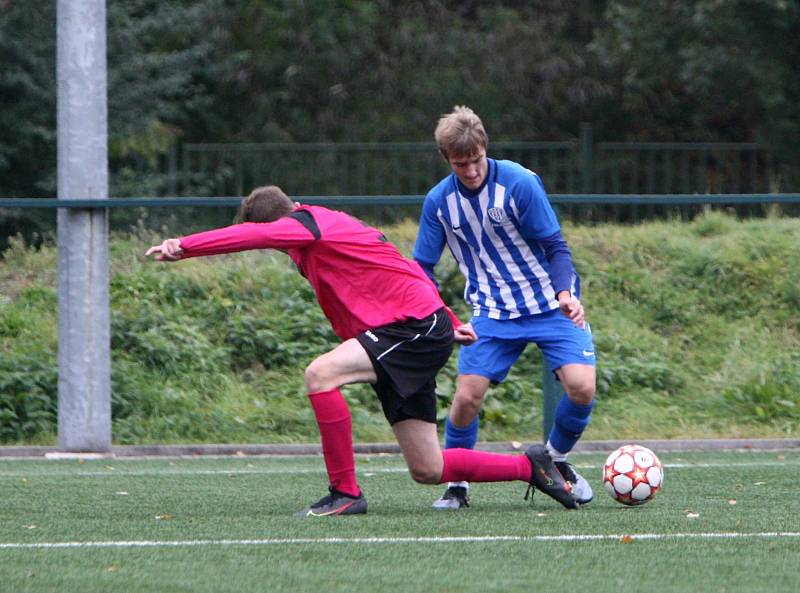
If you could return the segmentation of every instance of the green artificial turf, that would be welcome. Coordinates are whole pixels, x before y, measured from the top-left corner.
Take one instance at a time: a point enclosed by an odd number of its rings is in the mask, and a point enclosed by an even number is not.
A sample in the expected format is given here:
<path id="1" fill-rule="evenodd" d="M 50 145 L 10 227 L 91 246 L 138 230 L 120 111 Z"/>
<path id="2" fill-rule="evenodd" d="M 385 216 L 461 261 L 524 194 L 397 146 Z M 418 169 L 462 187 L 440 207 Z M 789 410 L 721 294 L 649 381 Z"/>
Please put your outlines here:
<path id="1" fill-rule="evenodd" d="M 359 457 L 359 480 L 371 505 L 368 515 L 310 520 L 294 519 L 291 513 L 323 495 L 326 483 L 321 457 L 269 457 L 80 461 L 0 460 L 0 591 L 160 592 L 367 591 L 451 591 L 455 593 L 503 591 L 654 592 L 800 592 L 800 510 L 795 477 L 800 466 L 800 451 L 661 454 L 666 486 L 651 503 L 635 508 L 623 507 L 605 494 L 600 483 L 603 454 L 574 454 L 572 460 L 595 488 L 596 500 L 579 511 L 566 511 L 538 492 L 531 504 L 523 500 L 524 484 L 474 484 L 471 508 L 456 512 L 433 511 L 429 506 L 442 489 L 413 483 L 398 456 Z"/>

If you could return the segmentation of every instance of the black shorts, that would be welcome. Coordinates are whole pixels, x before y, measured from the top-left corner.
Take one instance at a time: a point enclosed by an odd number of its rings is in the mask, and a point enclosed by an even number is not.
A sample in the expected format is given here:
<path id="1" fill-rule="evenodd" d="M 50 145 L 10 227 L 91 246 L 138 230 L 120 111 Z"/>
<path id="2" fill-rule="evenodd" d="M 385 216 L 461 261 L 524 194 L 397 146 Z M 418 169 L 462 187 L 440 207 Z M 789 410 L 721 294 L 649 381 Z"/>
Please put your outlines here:
<path id="1" fill-rule="evenodd" d="M 435 423 L 437 408 L 435 376 L 448 360 L 454 345 L 454 332 L 448 313 L 442 308 L 424 319 L 410 318 L 404 322 L 390 324 L 361 333 L 355 337 L 368 353 L 377 376 L 377 383 L 372 386 L 381 402 L 385 416 L 391 425 L 406 419 L 417 419 Z"/>

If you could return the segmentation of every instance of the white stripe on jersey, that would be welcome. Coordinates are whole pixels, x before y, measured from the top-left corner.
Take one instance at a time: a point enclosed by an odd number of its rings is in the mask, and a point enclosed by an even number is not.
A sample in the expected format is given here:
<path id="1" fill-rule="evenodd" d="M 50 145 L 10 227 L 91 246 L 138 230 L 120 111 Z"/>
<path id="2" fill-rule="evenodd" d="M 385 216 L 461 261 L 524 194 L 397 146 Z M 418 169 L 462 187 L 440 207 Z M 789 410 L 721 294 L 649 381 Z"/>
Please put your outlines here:
<path id="1" fill-rule="evenodd" d="M 470 284 L 468 280 L 465 287 L 465 300 L 473 304 L 473 308 L 477 311 L 481 306 L 479 299 L 480 294 L 485 295 L 485 302 L 483 306 L 487 307 L 490 311 L 497 311 L 497 318 L 499 318 L 499 312 L 496 301 L 491 295 L 487 277 L 483 267 L 480 263 L 478 255 L 466 240 L 461 229 L 462 223 L 456 201 L 456 194 L 452 193 L 445 199 L 452 224 L 445 219 L 440 211 L 438 215 L 446 232 L 447 241 L 459 264 L 459 269 L 466 279 L 470 279 L 470 271 L 465 262 L 468 256 L 472 263 L 477 276 L 478 286 L 473 288 L 474 292 L 469 295 Z"/>
<path id="2" fill-rule="evenodd" d="M 515 227 L 506 228 L 506 233 L 538 281 L 539 286 L 535 286 L 533 282 L 515 261 L 487 215 L 490 198 L 487 184 L 475 200 L 461 196 L 457 190 L 446 196 L 447 216 L 440 208 L 436 213 L 445 231 L 446 240 L 458 263 L 459 269 L 466 279 L 470 279 L 470 270 L 466 262 L 468 258 L 473 267 L 477 285 L 466 282 L 464 299 L 473 305 L 473 314 L 478 315 L 482 312 L 490 318 L 499 319 L 505 311 L 509 318 L 521 317 L 520 307 L 513 295 L 512 284 L 518 285 L 525 306 L 532 315 L 542 311 L 535 297 L 538 290 L 554 309 L 556 300 L 549 276 L 524 238 Z M 484 248 L 477 250 L 467 241 L 462 229 L 462 225 L 467 225 L 480 245 L 487 241 L 491 243 L 501 258 L 502 265 L 505 269 L 501 271 Z M 505 187 L 495 183 L 492 207 L 504 209 L 507 200 L 515 218 L 519 221 L 519 212 L 513 196 L 507 195 Z M 492 295 L 490 279 L 497 288 L 500 299 L 499 304 Z M 475 206 L 483 213 L 483 224 L 479 218 Z"/>
<path id="3" fill-rule="evenodd" d="M 486 273 L 490 276 L 498 290 L 502 305 L 502 309 L 509 312 L 513 318 L 520 315 L 511 291 L 511 287 L 503 279 L 493 260 L 483 247 L 486 222 L 481 223 L 474 209 L 473 201 L 463 196 L 458 196 L 467 222 L 480 247 L 477 252 L 471 247 L 474 262 L 480 271 L 480 275 L 486 278 Z M 501 309 L 497 307 L 497 303 L 491 297 L 491 289 L 487 277 L 485 284 L 486 305 L 489 309 L 488 318 L 499 319 L 501 315 Z M 487 212 L 489 198 L 487 184 L 477 198 L 479 207 L 482 212 Z"/>
<path id="4" fill-rule="evenodd" d="M 549 303 L 553 303 L 558 302 L 548 274 L 542 267 L 539 261 L 534 255 L 520 233 L 515 232 L 510 235 L 513 243 L 520 251 L 524 259 L 528 264 L 535 276 L 539 281 L 542 294 Z M 519 214 L 516 203 L 512 195 L 510 197 L 509 204 L 515 216 L 519 221 Z M 526 291 L 526 301 L 530 300 Z M 535 299 L 531 298 L 530 301 L 536 303 Z"/>
<path id="5" fill-rule="evenodd" d="M 491 222 L 485 225 L 486 234 L 497 250 L 510 276 L 510 280 L 517 284 L 521 290 L 524 302 L 531 314 L 536 314 L 542 312 L 535 298 L 534 289 L 532 285 L 506 248 L 502 240 L 495 231 L 494 226 Z M 511 231 L 510 236 L 514 245 L 519 249 L 526 262 L 536 262 L 536 267 L 541 268 L 528 247 L 523 241 L 524 249 L 520 247 L 521 234 Z M 494 207 L 503 208 L 505 196 L 505 187 L 496 183 L 495 192 Z M 511 313 L 511 319 L 521 314 L 515 302 L 512 309 L 510 306 L 507 310 Z M 503 285 L 508 286 L 509 295 L 511 290 L 499 271 L 496 271 L 496 277 L 498 281 L 503 280 Z M 485 213 L 486 208 L 482 208 Z"/>
<path id="6" fill-rule="evenodd" d="M 536 288 L 517 264 L 486 214 L 489 206 L 488 184 L 478 196 L 478 206 L 485 217 L 482 225 L 474 208 L 474 201 L 453 192 L 447 196 L 446 201 L 451 220 L 456 222 L 451 224 L 440 215 L 440 219 L 445 229 L 448 244 L 460 262 L 464 261 L 467 251 L 476 272 L 479 286 L 473 288 L 474 292 L 468 295 L 469 281 L 465 290 L 465 299 L 473 304 L 474 314 L 478 315 L 483 308 L 489 318 L 499 319 L 505 310 L 511 319 L 521 316 L 518 304 L 513 295 L 510 282 L 518 284 L 525 305 L 531 314 L 541 313 L 541 309 L 535 297 Z M 508 233 L 513 245 L 517 248 L 539 283 L 546 285 L 541 294 L 549 301 L 555 302 L 555 295 L 551 286 L 549 277 L 522 236 L 514 227 Z M 506 271 L 501 271 L 485 250 L 476 251 L 466 240 L 462 231 L 457 230 L 466 223 L 481 246 L 486 238 L 492 244 L 499 255 Z M 493 207 L 503 208 L 506 195 L 504 186 L 496 183 Z M 499 307 L 492 295 L 487 272 L 496 285 L 502 302 Z M 465 277 L 469 279 L 469 267 L 460 263 L 459 269 Z M 519 218 L 513 196 L 509 196 L 515 217 Z M 466 221 L 462 220 L 456 201 L 461 204 Z M 484 296 L 485 302 L 481 305 L 478 292 Z"/>
<path id="7" fill-rule="evenodd" d="M 473 315 L 498 319 L 517 318 L 525 314 L 537 314 L 559 308 L 548 271 L 549 267 L 537 239 L 526 239 L 523 233 L 530 231 L 539 239 L 542 233 L 551 234 L 559 230 L 557 219 L 549 205 L 538 177 L 518 165 L 489 159 L 489 179 L 478 195 L 467 197 L 463 195 L 454 174 L 439 183 L 427 196 L 435 205 L 436 229 L 425 230 L 425 235 L 418 243 L 420 258 L 437 260 L 441 253 L 441 240 L 445 240 L 467 282 L 464 291 L 464 299 L 473 306 Z M 525 212 L 524 223 L 521 219 L 520 208 Z M 527 211 L 529 199 L 531 210 Z"/>
<path id="8" fill-rule="evenodd" d="M 465 258 L 459 243 L 455 238 L 450 228 L 450 223 L 444 216 L 440 207 L 437 211 L 437 216 L 443 228 L 446 229 L 445 235 L 448 246 L 453 254 L 460 271 L 465 278 L 469 278 L 469 273 L 468 269 L 464 263 Z M 445 201 L 448 207 L 450 218 L 455 226 L 459 227 L 460 223 L 458 211 L 453 212 L 449 205 L 451 201 L 449 195 Z M 470 284 L 468 280 L 465 284 L 464 295 L 464 299 L 469 303 L 475 304 L 477 297 L 477 293 L 469 294 Z"/>

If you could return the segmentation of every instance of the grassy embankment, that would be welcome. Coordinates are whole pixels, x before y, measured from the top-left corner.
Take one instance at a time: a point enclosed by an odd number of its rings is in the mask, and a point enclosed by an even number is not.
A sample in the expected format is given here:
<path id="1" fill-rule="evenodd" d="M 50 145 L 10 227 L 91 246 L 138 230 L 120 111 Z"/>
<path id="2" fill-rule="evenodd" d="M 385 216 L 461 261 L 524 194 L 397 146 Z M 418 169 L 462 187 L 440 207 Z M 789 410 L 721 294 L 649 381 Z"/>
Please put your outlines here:
<path id="1" fill-rule="evenodd" d="M 692 222 L 656 222 L 633 226 L 564 227 L 583 281 L 585 302 L 598 350 L 598 406 L 585 438 L 758 437 L 798 436 L 800 428 L 800 221 L 786 218 L 740 221 L 712 212 Z M 141 254 L 156 237 L 140 233 L 112 236 L 111 272 L 114 439 L 119 443 L 182 442 L 310 442 L 318 438 L 303 390 L 303 366 L 336 342 L 307 285 L 280 253 L 246 253 L 164 265 L 145 261 Z M 57 321 L 56 252 L 52 244 L 36 250 L 14 241 L 0 262 L 0 440 L 5 443 L 53 443 L 55 429 Z M 541 437 L 541 368 L 535 348 L 530 347 L 506 382 L 490 391 L 483 414 L 481 439 L 535 440 Z M 345 390 L 352 409 L 357 441 L 393 439 L 370 388 L 358 385 Z M 437 271 L 446 279 L 443 292 L 463 317 L 462 282 L 448 256 Z M 408 253 L 417 229 L 414 222 L 384 228 L 388 237 Z M 439 379 L 443 415 L 453 390 L 455 355 Z"/>

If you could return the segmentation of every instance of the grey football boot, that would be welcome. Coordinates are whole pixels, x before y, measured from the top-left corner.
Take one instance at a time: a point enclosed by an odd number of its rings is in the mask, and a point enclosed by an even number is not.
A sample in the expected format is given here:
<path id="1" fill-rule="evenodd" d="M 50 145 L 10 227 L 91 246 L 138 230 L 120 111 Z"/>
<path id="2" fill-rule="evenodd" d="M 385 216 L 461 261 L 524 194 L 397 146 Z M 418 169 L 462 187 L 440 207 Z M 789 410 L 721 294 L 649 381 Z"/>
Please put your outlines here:
<path id="1" fill-rule="evenodd" d="M 577 472 L 571 464 L 565 461 L 555 461 L 555 465 L 566 481 L 572 485 L 572 491 L 578 504 L 583 505 L 587 504 L 593 500 L 593 490 L 585 478 Z"/>
<path id="2" fill-rule="evenodd" d="M 353 497 L 344 493 L 340 492 L 333 487 L 329 487 L 329 494 L 325 496 L 318 501 L 295 513 L 294 516 L 299 518 L 312 517 L 317 517 L 341 515 L 364 514 L 367 512 L 367 501 L 361 492 L 358 497 Z"/>

